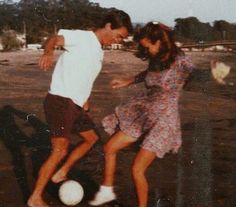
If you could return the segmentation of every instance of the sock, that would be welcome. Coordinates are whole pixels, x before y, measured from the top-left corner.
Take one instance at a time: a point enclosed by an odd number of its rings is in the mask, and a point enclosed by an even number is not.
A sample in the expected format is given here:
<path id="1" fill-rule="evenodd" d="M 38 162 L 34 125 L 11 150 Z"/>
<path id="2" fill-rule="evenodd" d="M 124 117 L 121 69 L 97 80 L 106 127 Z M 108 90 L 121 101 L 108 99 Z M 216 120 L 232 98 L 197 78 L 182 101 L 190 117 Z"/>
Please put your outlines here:
<path id="1" fill-rule="evenodd" d="M 100 190 L 104 192 L 105 193 L 112 193 L 113 191 L 113 186 L 107 186 L 101 185 L 100 188 Z"/>

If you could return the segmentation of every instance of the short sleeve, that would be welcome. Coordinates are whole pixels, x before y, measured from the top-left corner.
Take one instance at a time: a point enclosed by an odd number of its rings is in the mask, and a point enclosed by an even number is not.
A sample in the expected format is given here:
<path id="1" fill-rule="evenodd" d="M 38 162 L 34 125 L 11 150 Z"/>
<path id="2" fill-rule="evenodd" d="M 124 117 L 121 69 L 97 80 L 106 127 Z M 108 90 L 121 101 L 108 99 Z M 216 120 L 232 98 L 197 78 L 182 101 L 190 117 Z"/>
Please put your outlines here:
<path id="1" fill-rule="evenodd" d="M 77 30 L 71 30 L 61 29 L 58 31 L 58 35 L 62 35 L 64 38 L 64 46 L 74 46 L 78 45 L 81 38 L 80 37 L 80 32 Z"/>

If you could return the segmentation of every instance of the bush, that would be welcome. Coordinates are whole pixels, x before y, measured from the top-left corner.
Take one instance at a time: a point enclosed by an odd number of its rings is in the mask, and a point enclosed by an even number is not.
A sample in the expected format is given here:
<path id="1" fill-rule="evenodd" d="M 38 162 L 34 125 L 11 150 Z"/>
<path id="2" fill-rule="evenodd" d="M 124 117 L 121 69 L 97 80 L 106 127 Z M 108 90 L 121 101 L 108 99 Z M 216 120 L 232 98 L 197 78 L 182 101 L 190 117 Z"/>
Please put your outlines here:
<path id="1" fill-rule="evenodd" d="M 19 49 L 21 44 L 20 45 L 20 41 L 17 38 L 16 32 L 12 30 L 6 30 L 8 31 L 3 31 L 2 38 L 1 37 L 2 41 L 3 51 L 9 51 Z"/>

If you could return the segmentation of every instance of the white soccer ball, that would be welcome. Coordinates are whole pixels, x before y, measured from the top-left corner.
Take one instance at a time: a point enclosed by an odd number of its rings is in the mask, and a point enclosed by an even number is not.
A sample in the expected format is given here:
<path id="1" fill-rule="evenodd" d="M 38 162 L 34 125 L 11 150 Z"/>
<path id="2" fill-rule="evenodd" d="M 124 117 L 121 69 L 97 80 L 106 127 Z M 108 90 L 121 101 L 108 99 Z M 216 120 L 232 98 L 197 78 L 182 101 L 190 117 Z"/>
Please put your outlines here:
<path id="1" fill-rule="evenodd" d="M 60 186 L 59 191 L 59 197 L 62 203 L 66 204 L 64 205 L 72 206 L 77 205 L 82 199 L 84 195 L 84 191 L 82 186 L 76 181 L 72 180 L 67 180 L 69 181 L 66 181 Z"/>

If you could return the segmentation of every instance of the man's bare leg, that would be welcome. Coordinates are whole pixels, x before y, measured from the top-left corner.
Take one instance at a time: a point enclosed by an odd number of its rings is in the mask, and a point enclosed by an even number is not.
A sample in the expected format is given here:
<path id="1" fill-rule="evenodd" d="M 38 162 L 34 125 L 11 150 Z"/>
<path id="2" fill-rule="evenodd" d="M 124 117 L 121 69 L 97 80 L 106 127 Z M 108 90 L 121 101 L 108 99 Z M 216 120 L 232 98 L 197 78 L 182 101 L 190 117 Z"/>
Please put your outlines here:
<path id="1" fill-rule="evenodd" d="M 56 138 L 52 138 L 52 151 L 50 155 L 46 161 L 44 163 L 41 168 L 39 172 L 38 178 L 36 182 L 34 190 L 29 199 L 27 203 L 29 207 L 49 207 L 43 200 L 43 192 L 47 184 L 54 172 L 57 166 L 60 162 L 66 155 L 68 150 L 69 142 L 68 138 L 58 137 Z"/>
<path id="2" fill-rule="evenodd" d="M 64 164 L 63 165 L 52 177 L 52 181 L 55 183 L 58 183 L 66 179 L 68 173 L 75 163 L 76 162 L 84 156 L 91 148 L 96 142 L 98 138 L 98 136 L 94 130 L 87 130 L 89 131 L 81 132 L 80 135 L 84 138 L 84 142 L 76 147 L 71 153 Z"/>

